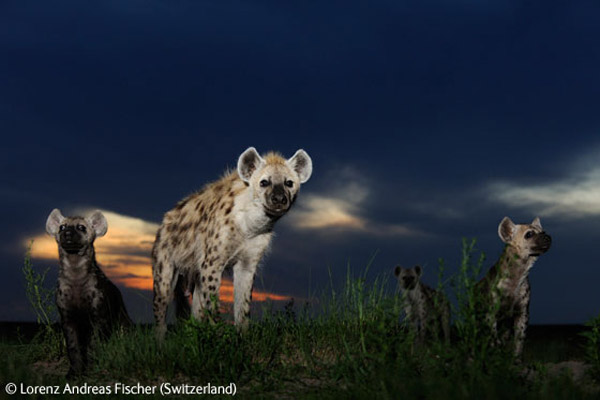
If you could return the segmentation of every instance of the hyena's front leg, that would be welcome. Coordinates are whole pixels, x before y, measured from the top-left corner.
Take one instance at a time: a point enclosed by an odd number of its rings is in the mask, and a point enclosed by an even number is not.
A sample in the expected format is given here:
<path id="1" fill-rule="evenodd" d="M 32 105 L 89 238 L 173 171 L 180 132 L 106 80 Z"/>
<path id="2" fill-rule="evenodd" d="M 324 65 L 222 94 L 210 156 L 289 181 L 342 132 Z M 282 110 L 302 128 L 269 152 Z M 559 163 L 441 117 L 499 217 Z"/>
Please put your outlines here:
<path id="1" fill-rule="evenodd" d="M 446 344 L 450 343 L 450 338 L 451 334 L 450 327 L 450 318 L 451 320 L 450 313 L 450 307 L 449 303 L 445 302 L 444 305 L 441 318 L 442 328 L 444 340 Z"/>
<path id="2" fill-rule="evenodd" d="M 524 306 L 520 311 L 516 317 L 514 323 L 514 354 L 518 361 L 520 360 L 522 353 L 524 345 L 525 337 L 525 333 L 528 325 L 529 315 L 527 306 Z"/>
<path id="3" fill-rule="evenodd" d="M 491 311 L 487 311 L 485 315 L 485 322 L 486 326 L 489 331 L 491 342 L 490 344 L 493 346 L 500 346 L 501 344 L 500 339 L 498 333 L 498 324 L 497 317 L 496 313 Z"/>
<path id="4" fill-rule="evenodd" d="M 234 294 L 234 320 L 235 324 L 238 328 L 243 330 L 247 328 L 254 278 L 257 266 L 257 263 L 252 264 L 240 261 L 233 266 Z"/>
<path id="5" fill-rule="evenodd" d="M 62 324 L 62 328 L 66 342 L 67 352 L 70 363 L 70 368 L 67 376 L 73 376 L 82 374 L 85 370 L 85 357 L 82 350 L 82 345 L 79 339 L 78 326 L 75 320 L 63 319 Z"/>
<path id="6" fill-rule="evenodd" d="M 200 274 L 195 274 L 196 281 L 192 301 L 192 315 L 197 320 L 203 320 L 208 319 L 214 322 L 218 316 L 218 299 L 222 276 L 223 271 L 224 261 L 220 259 L 215 259 L 208 261 L 203 260 L 200 265 Z"/>

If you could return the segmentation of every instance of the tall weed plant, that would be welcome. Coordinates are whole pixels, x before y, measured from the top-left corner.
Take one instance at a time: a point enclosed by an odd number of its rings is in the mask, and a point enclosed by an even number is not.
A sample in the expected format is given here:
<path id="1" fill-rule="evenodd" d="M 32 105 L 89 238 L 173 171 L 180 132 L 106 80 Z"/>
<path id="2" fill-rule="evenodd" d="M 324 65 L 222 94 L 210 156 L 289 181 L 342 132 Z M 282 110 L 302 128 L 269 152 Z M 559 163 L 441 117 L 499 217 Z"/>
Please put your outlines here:
<path id="1" fill-rule="evenodd" d="M 37 323 L 41 325 L 42 329 L 34 337 L 33 342 L 41 345 L 31 347 L 48 358 L 52 358 L 60 356 L 63 351 L 63 339 L 62 334 L 56 323 L 58 320 L 58 313 L 55 301 L 56 288 L 48 288 L 46 280 L 49 268 L 47 268 L 41 272 L 35 271 L 31 258 L 31 249 L 34 241 L 31 241 L 27 248 L 22 269 L 25 280 L 25 289 L 27 298 L 32 309 L 36 316 Z"/>

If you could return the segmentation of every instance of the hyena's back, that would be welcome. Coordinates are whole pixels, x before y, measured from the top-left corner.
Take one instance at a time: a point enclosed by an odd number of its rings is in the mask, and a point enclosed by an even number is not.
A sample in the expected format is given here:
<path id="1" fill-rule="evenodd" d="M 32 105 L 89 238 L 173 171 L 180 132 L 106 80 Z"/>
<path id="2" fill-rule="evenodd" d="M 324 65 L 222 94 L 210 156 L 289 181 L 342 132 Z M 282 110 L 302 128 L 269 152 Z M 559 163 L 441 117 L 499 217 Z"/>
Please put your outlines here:
<path id="1" fill-rule="evenodd" d="M 160 273 L 163 262 L 175 263 L 180 271 L 188 270 L 194 266 L 193 262 L 201 258 L 202 253 L 207 255 L 214 250 L 207 246 L 210 238 L 216 238 L 218 243 L 222 243 L 234 233 L 235 229 L 231 216 L 233 210 L 235 197 L 243 189 L 244 183 L 233 174 L 229 174 L 221 180 L 207 185 L 201 190 L 185 198 L 164 215 L 163 221 L 158 231 L 153 250 L 153 256 L 157 261 L 155 273 Z M 162 259 L 158 259 L 159 255 Z"/>

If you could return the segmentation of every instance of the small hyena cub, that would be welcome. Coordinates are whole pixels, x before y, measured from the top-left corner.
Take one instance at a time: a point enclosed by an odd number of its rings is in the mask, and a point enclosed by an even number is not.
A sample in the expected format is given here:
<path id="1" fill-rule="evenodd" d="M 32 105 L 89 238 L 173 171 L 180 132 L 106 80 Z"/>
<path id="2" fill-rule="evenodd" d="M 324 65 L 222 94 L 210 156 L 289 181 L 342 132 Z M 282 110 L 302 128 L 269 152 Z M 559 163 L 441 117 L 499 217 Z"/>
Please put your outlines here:
<path id="1" fill-rule="evenodd" d="M 399 286 L 402 292 L 406 316 L 408 320 L 415 330 L 418 340 L 422 342 L 427 338 L 443 338 L 448 342 L 450 338 L 450 307 L 447 298 L 441 292 L 431 288 L 420 281 L 423 269 L 418 265 L 413 268 L 402 268 L 400 265 L 395 268 L 394 273 L 398 280 Z"/>
<path id="2" fill-rule="evenodd" d="M 480 306 L 481 319 L 491 328 L 492 333 L 500 344 L 514 346 L 514 352 L 517 357 L 521 356 L 529 316 L 530 286 L 528 278 L 529 271 L 540 255 L 548 251 L 551 245 L 551 237 L 543 231 L 539 218 L 535 218 L 531 224 L 516 225 L 506 216 L 501 222 L 498 228 L 498 233 L 501 239 L 506 245 L 504 250 L 497 263 L 491 268 L 483 279 L 477 283 L 476 290 L 482 298 Z"/>
<path id="3" fill-rule="evenodd" d="M 239 328 L 247 324 L 254 278 L 257 266 L 272 239 L 274 223 L 288 212 L 296 199 L 301 185 L 310 178 L 312 171 L 312 162 L 305 150 L 299 150 L 288 160 L 273 152 L 261 157 L 254 148 L 250 147 L 240 155 L 236 171 L 230 172 L 217 181 L 206 185 L 202 190 L 187 197 L 178 203 L 175 208 L 167 212 L 158 231 L 152 252 L 154 284 L 154 313 L 157 326 L 157 336 L 162 339 L 166 331 L 166 310 L 175 293 L 178 317 L 188 317 L 190 310 L 187 295 L 192 294 L 191 312 L 194 318 L 199 319 L 214 315 L 218 312 L 217 301 L 223 270 L 228 267 L 233 267 L 234 301 L 234 321 Z"/>
<path id="4" fill-rule="evenodd" d="M 70 365 L 69 376 L 84 373 L 87 365 L 87 351 L 94 329 L 98 329 L 106 337 L 117 324 L 130 325 L 131 322 L 127 313 L 119 290 L 103 273 L 96 262 L 93 243 L 96 237 L 103 236 L 107 230 L 107 222 L 101 211 L 96 211 L 89 218 L 75 217 L 64 217 L 58 209 L 54 209 L 47 219 L 46 231 L 57 240 L 59 253 L 59 271 L 56 301 L 60 315 L 63 332 L 66 340 Z"/>

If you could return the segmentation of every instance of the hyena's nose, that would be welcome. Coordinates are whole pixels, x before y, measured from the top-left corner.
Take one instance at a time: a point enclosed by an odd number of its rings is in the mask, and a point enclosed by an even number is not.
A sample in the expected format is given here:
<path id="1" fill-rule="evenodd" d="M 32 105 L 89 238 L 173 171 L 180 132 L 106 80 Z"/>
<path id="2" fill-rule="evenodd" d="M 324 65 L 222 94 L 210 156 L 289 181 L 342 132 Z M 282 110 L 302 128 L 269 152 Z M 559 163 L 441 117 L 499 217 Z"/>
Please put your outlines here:
<path id="1" fill-rule="evenodd" d="M 287 199 L 285 195 L 286 194 L 278 193 L 274 193 L 271 197 L 271 202 L 275 205 L 286 205 L 287 203 Z"/>
<path id="2" fill-rule="evenodd" d="M 548 235 L 544 233 L 544 235 L 542 239 L 543 243 L 544 244 L 549 246 L 550 245 L 552 240 L 551 241 L 551 236 Z"/>

